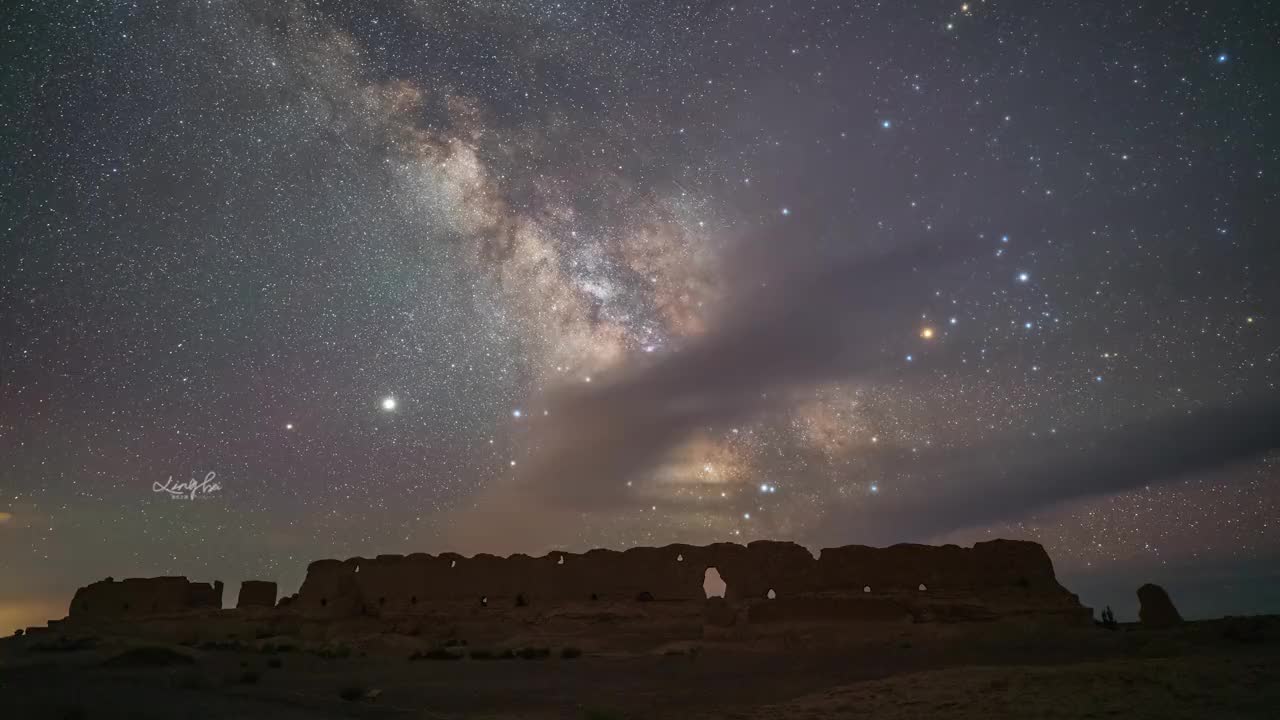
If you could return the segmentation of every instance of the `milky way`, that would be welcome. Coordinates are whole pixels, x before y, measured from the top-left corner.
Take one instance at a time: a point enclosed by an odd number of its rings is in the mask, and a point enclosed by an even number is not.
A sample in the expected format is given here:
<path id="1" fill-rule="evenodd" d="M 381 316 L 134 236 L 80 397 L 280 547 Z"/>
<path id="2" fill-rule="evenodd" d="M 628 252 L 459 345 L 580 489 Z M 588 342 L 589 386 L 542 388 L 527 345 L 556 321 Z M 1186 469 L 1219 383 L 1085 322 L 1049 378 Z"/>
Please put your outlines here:
<path id="1" fill-rule="evenodd" d="M 412 551 L 506 552 L 775 538 L 810 544 L 961 541 L 1007 536 L 1044 541 L 1066 582 L 1091 602 L 1130 612 L 1139 581 L 1164 581 L 1190 614 L 1280 610 L 1277 467 L 1274 455 L 1136 486 L 1117 478 L 1039 494 L 1000 457 L 1082 457 L 1127 427 L 1235 405 L 1276 390 L 1278 290 L 1275 12 L 1250 2 L 1126 10 L 1101 1 L 1027 7 L 1020 3 L 427 2 L 103 3 L 88 9 L 20 5 L 5 25 L 3 373 L 0 450 L 0 627 L 62 615 L 73 588 L 99 577 L 174 574 L 205 580 L 277 579 L 290 591 L 311 559 Z M 680 364 L 720 338 L 735 337 L 698 383 L 681 387 L 690 404 L 646 461 L 579 478 L 550 474 L 534 496 L 511 490 L 529 481 L 568 397 L 606 397 L 622 377 Z M 947 461 L 991 447 L 992 471 L 961 504 Z M 215 474 L 219 488 L 193 500 L 170 500 L 153 485 Z M 586 459 L 609 438 L 604 421 L 555 440 Z M 770 335 L 731 332 L 789 306 L 797 313 Z M 825 289 L 804 273 L 849 266 L 864 274 Z M 886 528 L 887 511 L 910 501 L 913 522 Z M 911 262 L 874 267 L 874 258 L 914 251 Z"/>

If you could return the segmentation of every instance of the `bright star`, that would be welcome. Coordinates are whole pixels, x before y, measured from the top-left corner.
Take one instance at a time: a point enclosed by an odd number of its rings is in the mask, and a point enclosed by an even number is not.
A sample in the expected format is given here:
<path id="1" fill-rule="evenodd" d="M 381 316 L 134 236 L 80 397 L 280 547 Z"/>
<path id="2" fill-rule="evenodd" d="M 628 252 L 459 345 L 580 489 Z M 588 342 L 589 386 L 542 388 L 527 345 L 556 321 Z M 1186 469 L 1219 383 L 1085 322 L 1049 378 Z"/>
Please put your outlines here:
<path id="1" fill-rule="evenodd" d="M 1218 55 L 1216 59 L 1219 64 L 1226 63 L 1229 58 L 1227 54 L 1223 53 Z"/>
<path id="2" fill-rule="evenodd" d="M 522 417 L 522 412 L 520 409 L 516 409 L 512 411 L 512 413 L 513 417 L 518 418 Z"/>
<path id="3" fill-rule="evenodd" d="M 891 128 L 892 124 L 890 120 L 886 119 L 881 122 L 881 124 L 882 128 L 887 129 Z"/>
<path id="4" fill-rule="evenodd" d="M 781 210 L 781 214 L 784 216 L 790 216 L 791 212 L 790 208 L 784 207 Z"/>
<path id="5" fill-rule="evenodd" d="M 286 429 L 288 430 L 292 430 L 294 427 L 295 426 L 291 423 L 287 423 L 286 425 Z"/>
<path id="6" fill-rule="evenodd" d="M 1024 283 L 1029 281 L 1029 273 L 1025 272 L 1022 272 L 1017 275 L 1018 282 L 1024 282 Z"/>
<path id="7" fill-rule="evenodd" d="M 931 339 L 934 337 L 935 333 L 934 329 L 930 327 L 924 327 L 920 333 L 920 337 L 924 339 Z"/>
<path id="8" fill-rule="evenodd" d="M 381 406 L 384 411 L 392 411 L 396 409 L 397 403 L 396 399 L 392 396 L 389 396 L 382 399 Z"/>

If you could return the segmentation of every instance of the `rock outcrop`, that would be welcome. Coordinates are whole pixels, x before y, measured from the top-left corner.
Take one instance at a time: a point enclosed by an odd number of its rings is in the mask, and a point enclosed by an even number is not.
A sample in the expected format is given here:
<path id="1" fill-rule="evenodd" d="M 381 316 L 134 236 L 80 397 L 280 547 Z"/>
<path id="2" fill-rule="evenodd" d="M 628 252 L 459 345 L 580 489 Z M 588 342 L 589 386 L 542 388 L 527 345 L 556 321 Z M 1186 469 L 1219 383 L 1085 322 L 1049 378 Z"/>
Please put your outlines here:
<path id="1" fill-rule="evenodd" d="M 217 609 L 222 607 L 223 583 L 219 580 L 211 584 L 190 582 L 184 577 L 135 578 L 116 581 L 109 577 L 76 590 L 70 606 L 69 618 L 74 619 L 157 615 L 203 609 Z"/>
<path id="2" fill-rule="evenodd" d="M 277 585 L 274 581 L 248 580 L 242 582 L 237 601 L 236 608 L 253 607 L 274 607 L 276 603 Z"/>
<path id="3" fill-rule="evenodd" d="M 1138 589 L 1137 594 L 1140 602 L 1139 617 L 1141 624 L 1152 627 L 1167 627 L 1181 623 L 1182 619 L 1166 591 L 1161 586 L 1148 583 Z"/>

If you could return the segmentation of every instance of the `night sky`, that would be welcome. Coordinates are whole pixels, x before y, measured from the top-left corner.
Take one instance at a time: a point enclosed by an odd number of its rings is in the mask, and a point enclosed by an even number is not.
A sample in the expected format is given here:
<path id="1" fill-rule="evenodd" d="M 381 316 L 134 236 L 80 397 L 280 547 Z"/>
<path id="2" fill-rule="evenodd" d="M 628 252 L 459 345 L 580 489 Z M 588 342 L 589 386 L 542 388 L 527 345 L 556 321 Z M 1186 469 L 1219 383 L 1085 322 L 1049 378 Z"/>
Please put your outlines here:
<path id="1" fill-rule="evenodd" d="M 1141 582 L 1165 583 L 1186 616 L 1280 611 L 1280 457 L 1264 441 L 1182 467 L 1183 447 L 1242 436 L 1232 411 L 1275 392 L 1280 356 L 1280 11 L 1270 2 L 643 2 L 639 0 L 328 2 L 209 2 L 8 3 L 4 14 L 0 330 L 0 632 L 62 616 L 76 587 L 104 577 L 172 575 L 227 582 L 230 603 L 241 579 L 273 579 L 293 593 L 311 559 L 420 551 L 503 552 L 787 538 L 810 546 L 1027 538 L 1044 542 L 1068 588 L 1131 619 Z M 194 499 L 173 499 L 157 485 L 204 479 L 216 475 Z M 1157 473 L 1131 474 L 1126 454 L 1169 461 Z"/>

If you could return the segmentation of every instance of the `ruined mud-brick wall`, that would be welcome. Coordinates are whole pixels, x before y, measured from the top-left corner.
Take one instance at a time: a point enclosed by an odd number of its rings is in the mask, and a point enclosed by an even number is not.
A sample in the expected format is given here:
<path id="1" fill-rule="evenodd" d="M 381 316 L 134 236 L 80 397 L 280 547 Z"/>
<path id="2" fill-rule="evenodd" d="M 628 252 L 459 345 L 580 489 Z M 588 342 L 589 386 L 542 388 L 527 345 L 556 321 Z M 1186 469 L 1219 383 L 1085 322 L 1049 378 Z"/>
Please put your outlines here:
<path id="1" fill-rule="evenodd" d="M 237 599 L 237 608 L 252 607 L 274 607 L 276 602 L 277 584 L 272 581 L 248 580 L 242 582 Z"/>
<path id="2" fill-rule="evenodd" d="M 522 601 L 539 606 L 598 600 L 633 600 L 643 595 L 658 600 L 703 600 L 705 570 L 715 567 L 725 582 L 728 601 L 768 597 L 805 597 L 934 593 L 944 596 L 1016 597 L 1022 605 L 1069 609 L 1080 608 L 1075 597 L 1056 582 L 1050 559 L 1041 546 L 1031 542 L 996 540 L 969 547 L 900 545 L 884 548 L 849 546 L 823 550 L 817 560 L 804 547 L 788 542 L 757 541 L 745 546 L 729 543 L 704 546 L 678 545 L 622 551 L 594 550 L 581 554 L 556 551 L 542 557 L 441 554 L 382 555 L 372 559 L 326 560 L 312 562 L 293 608 L 314 617 L 419 613 L 483 604 L 509 607 Z"/>
<path id="3" fill-rule="evenodd" d="M 73 619 L 162 614 L 201 609 L 217 609 L 222 607 L 223 583 L 218 580 L 211 584 L 190 582 L 184 577 L 128 578 L 118 582 L 109 578 L 78 589 L 72 600 L 68 616 Z"/>

